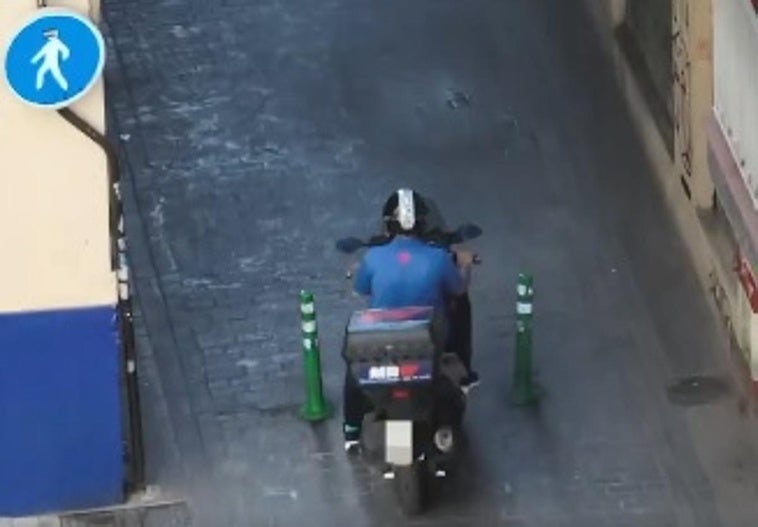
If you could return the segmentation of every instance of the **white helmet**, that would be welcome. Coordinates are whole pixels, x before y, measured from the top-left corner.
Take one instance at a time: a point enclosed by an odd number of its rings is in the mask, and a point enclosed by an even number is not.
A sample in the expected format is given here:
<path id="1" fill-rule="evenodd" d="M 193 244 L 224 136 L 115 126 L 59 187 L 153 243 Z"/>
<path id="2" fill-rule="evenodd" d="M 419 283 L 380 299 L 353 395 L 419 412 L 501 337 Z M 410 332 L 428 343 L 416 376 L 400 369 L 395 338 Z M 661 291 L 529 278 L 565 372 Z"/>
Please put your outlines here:
<path id="1" fill-rule="evenodd" d="M 391 234 L 404 234 L 411 233 L 416 234 L 422 232 L 428 211 L 428 207 L 421 196 L 413 190 L 408 188 L 401 188 L 391 194 L 387 199 L 383 208 L 383 219 L 387 228 Z"/>

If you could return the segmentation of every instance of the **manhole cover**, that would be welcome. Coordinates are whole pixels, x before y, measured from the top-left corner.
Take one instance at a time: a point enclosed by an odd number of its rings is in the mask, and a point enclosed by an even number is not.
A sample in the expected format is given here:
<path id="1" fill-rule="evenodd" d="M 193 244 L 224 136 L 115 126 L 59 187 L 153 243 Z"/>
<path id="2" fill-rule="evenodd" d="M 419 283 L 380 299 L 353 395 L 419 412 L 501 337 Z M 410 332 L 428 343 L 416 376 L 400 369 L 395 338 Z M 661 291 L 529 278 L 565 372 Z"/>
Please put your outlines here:
<path id="1" fill-rule="evenodd" d="M 467 107 L 471 105 L 471 96 L 464 92 L 451 90 L 448 97 L 447 102 L 448 106 L 452 109 L 457 109 L 463 107 Z"/>
<path id="2" fill-rule="evenodd" d="M 714 376 L 692 376 L 681 379 L 674 384 L 668 387 L 667 391 L 669 399 L 675 404 L 686 406 L 703 405 L 714 401 L 729 393 L 730 389 L 729 385 L 724 379 Z"/>

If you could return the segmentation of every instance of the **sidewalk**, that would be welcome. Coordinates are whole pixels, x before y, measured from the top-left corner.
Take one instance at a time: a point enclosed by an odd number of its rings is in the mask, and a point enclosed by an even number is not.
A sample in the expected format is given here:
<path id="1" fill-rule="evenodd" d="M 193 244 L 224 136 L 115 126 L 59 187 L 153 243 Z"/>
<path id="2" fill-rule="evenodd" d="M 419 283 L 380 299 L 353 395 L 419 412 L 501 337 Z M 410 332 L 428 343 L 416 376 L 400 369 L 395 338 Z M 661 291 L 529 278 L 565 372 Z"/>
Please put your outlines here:
<path id="1" fill-rule="evenodd" d="M 300 525 L 305 518 L 310 527 L 409 525 L 399 513 L 391 487 L 342 453 L 339 415 L 316 427 L 302 421 L 296 413 L 304 397 L 297 293 L 304 286 L 315 293 L 327 397 L 338 406 L 344 369 L 339 353 L 346 315 L 359 305 L 341 275 L 346 261 L 333 248 L 333 239 L 371 229 L 374 219 L 365 216 L 391 189 L 404 184 L 432 194 L 451 224 L 475 220 L 486 233 L 472 245 L 489 264 L 477 269 L 473 290 L 477 370 L 486 374 L 465 415 L 469 448 L 460 472 L 436 493 L 433 508 L 413 526 L 459 527 L 463 525 L 705 527 L 747 525 L 757 515 L 758 456 L 751 424 L 738 413 L 739 393 L 719 393 L 695 407 L 669 396 L 692 375 L 730 381 L 722 337 L 664 207 L 616 84 L 595 43 L 587 38 L 588 21 L 565 2 L 378 3 L 367 0 L 224 2 L 218 5 L 118 0 L 107 9 L 113 59 L 108 68 L 114 129 L 121 138 L 130 253 L 140 318 L 141 380 L 153 390 L 145 392 L 147 454 L 154 482 L 185 488 L 198 526 Z M 548 394 L 538 412 L 524 412 L 506 403 L 512 373 L 514 278 L 521 269 L 533 273 L 540 289 L 534 365 Z M 447 89 L 470 94 L 471 105 L 450 107 Z"/>
<path id="2" fill-rule="evenodd" d="M 0 527 L 62 527 L 63 525 L 60 517 L 56 516 L 33 516 L 35 517 L 15 518 L 0 518 Z"/>
<path id="3" fill-rule="evenodd" d="M 126 503 L 105 508 L 77 511 L 70 511 L 58 514 L 54 514 L 16 518 L 0 517 L 0 527 L 101 527 L 108 526 L 131 527 L 187 527 L 192 524 L 185 504 L 183 500 L 164 494 L 156 487 L 149 487 L 145 492 L 134 496 Z"/>

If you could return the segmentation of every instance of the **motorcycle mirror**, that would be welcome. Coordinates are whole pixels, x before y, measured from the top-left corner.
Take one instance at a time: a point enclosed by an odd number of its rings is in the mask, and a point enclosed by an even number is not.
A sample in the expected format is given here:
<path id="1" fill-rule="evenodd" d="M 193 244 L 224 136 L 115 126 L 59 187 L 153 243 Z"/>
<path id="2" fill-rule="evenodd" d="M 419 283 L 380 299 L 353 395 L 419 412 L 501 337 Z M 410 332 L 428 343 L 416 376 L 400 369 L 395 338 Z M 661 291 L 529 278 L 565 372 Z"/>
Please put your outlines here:
<path id="1" fill-rule="evenodd" d="M 456 231 L 457 237 L 462 241 L 474 239 L 478 237 L 483 233 L 482 229 L 478 226 L 474 224 L 464 224 L 459 227 Z"/>
<path id="2" fill-rule="evenodd" d="M 363 241 L 355 237 L 348 237 L 337 240 L 336 245 L 337 250 L 346 254 L 351 254 L 355 252 L 361 248 L 365 245 Z"/>

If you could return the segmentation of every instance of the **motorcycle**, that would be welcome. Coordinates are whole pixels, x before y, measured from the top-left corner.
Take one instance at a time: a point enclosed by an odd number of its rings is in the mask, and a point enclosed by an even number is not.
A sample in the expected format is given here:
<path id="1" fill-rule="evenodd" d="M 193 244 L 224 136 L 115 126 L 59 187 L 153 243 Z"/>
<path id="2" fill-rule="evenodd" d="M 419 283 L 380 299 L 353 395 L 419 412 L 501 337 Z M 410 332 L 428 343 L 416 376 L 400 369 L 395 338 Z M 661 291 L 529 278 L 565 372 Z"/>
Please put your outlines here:
<path id="1" fill-rule="evenodd" d="M 363 445 L 367 429 L 383 429 L 382 460 L 385 466 L 384 477 L 393 481 L 396 494 L 404 513 L 411 515 L 422 513 L 426 505 L 430 483 L 433 479 L 447 477 L 447 468 L 453 459 L 460 438 L 468 391 L 461 385 L 467 372 L 457 353 L 446 349 L 446 316 L 429 306 L 412 306 L 398 309 L 363 309 L 352 313 L 345 328 L 342 353 L 352 380 L 357 384 L 370 406 L 364 417 L 361 439 Z M 477 225 L 464 225 L 452 232 L 436 229 L 425 236 L 428 242 L 447 248 L 455 260 L 451 245 L 478 237 L 482 232 Z M 336 245 L 339 251 L 351 255 L 360 249 L 388 242 L 384 236 L 376 236 L 366 241 L 353 237 L 339 240 Z M 470 306 L 467 293 L 461 300 L 470 318 Z M 482 263 L 476 255 L 473 263 Z"/>

